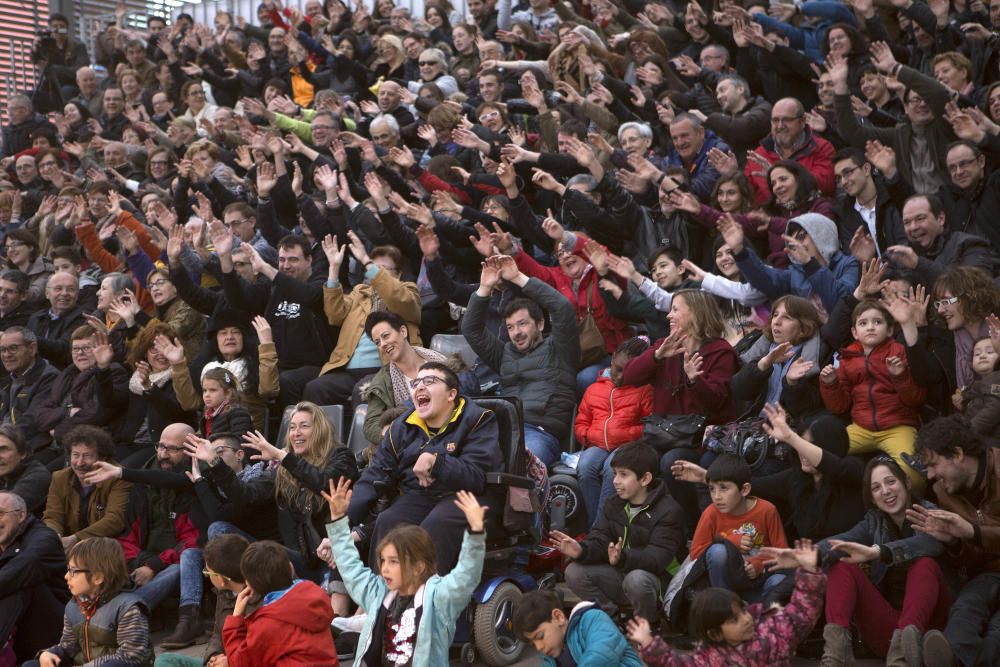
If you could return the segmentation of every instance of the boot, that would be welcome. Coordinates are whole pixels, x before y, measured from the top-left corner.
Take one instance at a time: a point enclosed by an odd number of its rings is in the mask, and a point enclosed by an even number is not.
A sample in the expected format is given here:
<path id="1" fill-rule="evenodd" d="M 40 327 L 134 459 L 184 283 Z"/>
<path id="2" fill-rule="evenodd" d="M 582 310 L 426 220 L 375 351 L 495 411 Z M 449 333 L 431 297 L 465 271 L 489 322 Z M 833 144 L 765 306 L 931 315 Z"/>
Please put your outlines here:
<path id="1" fill-rule="evenodd" d="M 824 651 L 820 663 L 820 667 L 854 667 L 855 664 L 851 637 L 849 629 L 835 624 L 827 623 L 823 629 Z"/>
<path id="2" fill-rule="evenodd" d="M 923 667 L 922 648 L 922 642 L 923 636 L 919 629 L 914 625 L 909 625 L 902 629 L 901 640 L 901 646 L 907 667 Z"/>
<path id="3" fill-rule="evenodd" d="M 930 630 L 924 635 L 922 643 L 923 660 L 926 667 L 952 667 L 954 663 L 952 650 L 947 639 L 941 631 L 937 630 Z"/>
<path id="4" fill-rule="evenodd" d="M 885 667 L 907 667 L 902 646 L 902 630 L 896 628 L 893 632 L 888 650 L 885 659 Z"/>
<path id="5" fill-rule="evenodd" d="M 160 642 L 163 649 L 174 650 L 183 648 L 193 645 L 201 636 L 200 608 L 196 605 L 184 605 L 179 608 L 178 625 L 173 633 Z"/>

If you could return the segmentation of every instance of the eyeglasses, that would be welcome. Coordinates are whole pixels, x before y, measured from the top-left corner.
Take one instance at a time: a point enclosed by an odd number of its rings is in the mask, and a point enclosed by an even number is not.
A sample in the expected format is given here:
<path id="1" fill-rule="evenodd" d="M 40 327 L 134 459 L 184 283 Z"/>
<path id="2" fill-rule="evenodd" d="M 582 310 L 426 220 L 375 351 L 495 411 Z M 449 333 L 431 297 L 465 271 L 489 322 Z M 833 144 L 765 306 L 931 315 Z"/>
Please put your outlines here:
<path id="1" fill-rule="evenodd" d="M 241 225 L 248 222 L 250 220 L 245 218 L 243 219 L 238 219 L 229 221 L 223 223 L 225 227 L 232 227 L 237 225 Z"/>
<path id="2" fill-rule="evenodd" d="M 206 568 L 202 570 L 202 574 L 207 577 L 219 577 L 227 581 L 234 581 L 230 577 L 213 571 Z"/>
<path id="3" fill-rule="evenodd" d="M 23 241 L 11 240 L 6 243 L 6 249 L 11 249 L 21 247 L 27 245 Z"/>
<path id="4" fill-rule="evenodd" d="M 499 111 L 494 110 L 486 113 L 479 117 L 479 121 L 482 123 L 499 118 L 500 114 Z"/>
<path id="5" fill-rule="evenodd" d="M 203 96 L 205 95 L 204 91 L 200 90 L 191 90 L 189 91 L 188 92 L 188 96 Z"/>
<path id="6" fill-rule="evenodd" d="M 423 385 L 429 388 L 430 387 L 438 383 L 443 383 L 446 381 L 441 378 L 434 376 L 422 376 L 411 380 L 409 384 L 412 389 L 416 389 Z"/>
<path id="7" fill-rule="evenodd" d="M 186 451 L 184 447 L 166 444 L 161 442 L 155 445 L 155 451 L 164 451 L 170 453 L 178 453 Z"/>
<path id="8" fill-rule="evenodd" d="M 171 284 L 171 281 L 164 279 L 153 281 L 148 283 L 148 287 L 152 289 L 153 288 L 159 288 Z"/>
<path id="9" fill-rule="evenodd" d="M 25 343 L 17 343 L 6 346 L 0 347 L 0 355 L 13 354 L 26 345 Z"/>
<path id="10" fill-rule="evenodd" d="M 837 181 L 841 182 L 851 177 L 851 175 L 858 171 L 861 167 L 850 167 L 843 169 L 840 173 L 835 175 Z"/>
<path id="11" fill-rule="evenodd" d="M 949 173 L 954 173 L 963 170 L 977 162 L 979 158 L 972 158 L 958 161 L 952 164 L 948 164 L 947 167 Z"/>
<path id="12" fill-rule="evenodd" d="M 950 297 L 939 299 L 933 301 L 933 306 L 935 310 L 938 310 L 944 306 L 951 306 L 957 304 L 959 300 L 959 297 L 953 296 Z"/>
<path id="13" fill-rule="evenodd" d="M 791 124 L 793 122 L 801 120 L 804 116 L 796 116 L 792 117 L 772 117 L 771 121 L 773 125 Z"/>
<path id="14" fill-rule="evenodd" d="M 88 345 L 84 346 L 72 346 L 71 351 L 73 355 L 86 354 L 91 352 L 95 349 L 95 345 Z"/>
<path id="15" fill-rule="evenodd" d="M 81 573 L 90 573 L 91 571 L 90 569 L 80 568 L 67 568 L 67 573 L 71 576 L 75 576 Z"/>
<path id="16" fill-rule="evenodd" d="M 438 61 L 419 61 L 418 65 L 422 67 L 429 66 L 433 66 L 439 64 Z"/>

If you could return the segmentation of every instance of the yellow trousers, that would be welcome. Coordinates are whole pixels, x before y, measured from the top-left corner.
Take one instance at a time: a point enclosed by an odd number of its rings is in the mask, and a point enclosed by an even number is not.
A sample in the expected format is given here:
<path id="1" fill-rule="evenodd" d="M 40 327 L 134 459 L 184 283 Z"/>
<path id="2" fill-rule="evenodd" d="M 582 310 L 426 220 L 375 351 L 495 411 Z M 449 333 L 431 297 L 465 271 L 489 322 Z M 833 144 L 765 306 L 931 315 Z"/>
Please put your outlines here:
<path id="1" fill-rule="evenodd" d="M 893 458 L 906 473 L 911 478 L 913 491 L 922 491 L 925 484 L 924 478 L 900 458 L 902 453 L 914 455 L 914 446 L 917 429 L 911 426 L 898 426 L 878 431 L 871 431 L 853 423 L 847 427 L 849 438 L 849 454 L 863 454 L 880 451 Z"/>

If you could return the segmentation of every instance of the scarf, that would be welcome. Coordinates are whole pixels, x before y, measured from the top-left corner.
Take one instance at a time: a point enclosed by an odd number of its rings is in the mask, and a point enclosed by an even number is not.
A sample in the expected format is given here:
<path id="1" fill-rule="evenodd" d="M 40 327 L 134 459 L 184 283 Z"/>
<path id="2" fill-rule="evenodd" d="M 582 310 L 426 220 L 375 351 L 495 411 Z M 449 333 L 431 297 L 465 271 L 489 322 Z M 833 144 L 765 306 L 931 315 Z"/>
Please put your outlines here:
<path id="1" fill-rule="evenodd" d="M 214 418 L 226 411 L 230 406 L 230 401 L 226 400 L 215 409 L 206 408 L 204 412 L 204 437 L 209 439 L 212 429 L 212 422 Z"/>
<path id="2" fill-rule="evenodd" d="M 793 356 L 785 362 L 775 362 L 772 366 L 772 371 L 768 379 L 768 385 L 766 403 L 771 404 L 775 404 L 779 402 L 782 391 L 784 378 L 792 363 L 801 355 L 802 346 L 801 344 L 792 348 Z M 768 351 L 769 352 L 775 348 L 778 344 L 772 343 Z"/>
<path id="3" fill-rule="evenodd" d="M 394 363 L 389 363 L 388 366 L 392 386 L 394 402 L 396 406 L 406 405 L 411 399 L 409 380 L 401 370 Z M 429 361 L 444 362 L 446 359 L 445 355 L 433 350 L 417 346 L 414 346 L 414 350 L 421 359 L 426 362 Z"/>
<path id="4" fill-rule="evenodd" d="M 140 396 L 147 394 L 155 387 L 162 387 L 172 379 L 172 367 L 165 370 L 151 373 L 148 378 L 149 382 L 149 387 L 144 387 L 138 371 L 134 372 L 129 381 L 129 389 L 131 393 Z"/>

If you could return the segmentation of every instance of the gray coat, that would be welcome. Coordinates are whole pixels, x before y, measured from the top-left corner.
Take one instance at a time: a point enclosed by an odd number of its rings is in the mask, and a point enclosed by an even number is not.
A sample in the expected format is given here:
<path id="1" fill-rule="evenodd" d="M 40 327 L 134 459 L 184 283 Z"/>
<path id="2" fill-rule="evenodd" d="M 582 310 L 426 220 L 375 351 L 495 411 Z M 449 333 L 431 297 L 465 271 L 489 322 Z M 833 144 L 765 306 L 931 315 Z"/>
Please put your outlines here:
<path id="1" fill-rule="evenodd" d="M 486 364 L 500 375 L 503 395 L 518 397 L 522 401 L 525 423 L 540 427 L 564 441 L 569 436 L 575 399 L 576 371 L 580 357 L 579 333 L 576 322 L 575 306 L 553 288 L 537 279 L 531 278 L 523 288 L 524 296 L 538 303 L 550 316 L 552 331 L 538 346 L 526 353 L 518 351 L 513 342 L 502 342 L 484 326 L 490 298 L 471 295 L 467 311 L 461 323 L 461 331 L 475 352 Z"/>

